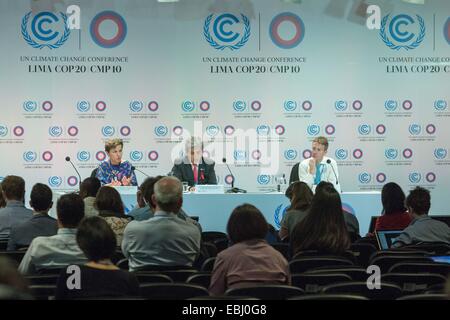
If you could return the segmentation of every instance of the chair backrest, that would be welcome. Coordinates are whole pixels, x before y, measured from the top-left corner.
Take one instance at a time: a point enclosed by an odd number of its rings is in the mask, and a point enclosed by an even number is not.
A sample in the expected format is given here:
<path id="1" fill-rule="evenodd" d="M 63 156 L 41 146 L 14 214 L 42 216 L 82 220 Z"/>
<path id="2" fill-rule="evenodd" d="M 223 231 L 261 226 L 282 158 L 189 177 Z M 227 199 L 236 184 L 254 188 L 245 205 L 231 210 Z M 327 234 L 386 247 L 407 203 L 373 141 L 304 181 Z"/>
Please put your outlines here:
<path id="1" fill-rule="evenodd" d="M 349 282 L 345 283 L 335 284 L 327 286 L 323 289 L 323 293 L 327 293 L 352 294 L 361 295 L 366 297 L 372 300 L 393 300 L 401 296 L 402 290 L 399 286 L 392 284 L 382 282 L 380 285 L 380 289 L 369 289 L 366 282 Z"/>
<path id="2" fill-rule="evenodd" d="M 66 270 L 66 267 L 58 267 L 54 268 L 44 268 L 37 270 L 37 274 L 42 275 L 58 275 L 60 274 L 62 270 Z"/>
<path id="3" fill-rule="evenodd" d="M 408 255 L 398 254 L 400 255 L 395 255 L 379 256 L 374 258 L 370 260 L 370 265 L 377 265 L 380 269 L 382 273 L 387 273 L 392 266 L 400 262 L 428 262 L 432 261 L 429 258 L 421 256 L 415 255 Z"/>
<path id="4" fill-rule="evenodd" d="M 434 242 L 429 242 L 427 243 L 420 243 L 403 247 L 401 248 L 403 249 L 416 251 L 417 250 L 430 252 L 431 254 L 440 255 L 446 254 L 450 249 L 450 245 L 446 243 L 437 242 L 433 243 Z"/>
<path id="5" fill-rule="evenodd" d="M 58 281 L 59 275 L 53 274 L 49 275 L 40 275 L 26 276 L 25 278 L 29 285 L 56 285 L 57 281 Z"/>
<path id="6" fill-rule="evenodd" d="M 362 242 L 360 243 L 353 243 L 350 248 L 350 250 L 353 254 L 356 259 L 358 265 L 364 266 L 365 267 L 369 265 L 370 258 L 377 250 L 376 246 L 370 243 L 366 243 Z"/>
<path id="7" fill-rule="evenodd" d="M 203 287 L 196 285 L 184 283 L 149 283 L 145 284 L 140 284 L 140 295 L 145 298 L 149 299 L 174 300 L 182 300 L 190 298 L 205 296 L 209 295 L 208 291 Z"/>
<path id="8" fill-rule="evenodd" d="M 225 295 L 238 296 L 248 296 L 263 299 L 280 300 L 284 300 L 290 297 L 302 295 L 305 292 L 301 289 L 296 287 L 285 285 L 266 285 L 263 284 L 259 285 L 249 286 L 238 288 L 231 288 L 226 291 Z"/>
<path id="9" fill-rule="evenodd" d="M 226 233 L 221 232 L 217 231 L 205 231 L 201 233 L 201 238 L 203 242 L 210 242 L 214 243 L 215 240 L 220 239 L 226 239 L 228 238 Z"/>
<path id="10" fill-rule="evenodd" d="M 0 239 L 0 251 L 5 251 L 7 249 L 7 245 L 9 240 L 7 239 Z"/>
<path id="11" fill-rule="evenodd" d="M 29 288 L 34 298 L 35 298 L 39 300 L 48 300 L 55 296 L 56 288 L 56 284 L 51 285 L 49 284 L 44 284 L 42 285 L 33 285 L 29 286 Z"/>
<path id="12" fill-rule="evenodd" d="M 213 269 L 216 258 L 214 257 L 206 259 L 202 265 L 200 270 L 203 271 L 212 271 Z"/>
<path id="13" fill-rule="evenodd" d="M 136 273 L 135 275 L 137 279 L 140 284 L 149 283 L 173 283 L 172 279 L 168 276 L 163 274 L 153 273 Z"/>
<path id="14" fill-rule="evenodd" d="M 353 262 L 349 260 L 344 258 L 332 257 L 311 257 L 307 258 L 301 258 L 290 261 L 289 266 L 291 273 L 301 273 L 318 267 L 329 266 L 333 265 L 334 266 L 338 265 L 353 266 Z"/>
<path id="15" fill-rule="evenodd" d="M 437 263 L 417 262 L 400 262 L 393 265 L 388 271 L 390 273 L 429 273 L 440 274 L 446 277 L 450 274 L 450 264 Z"/>
<path id="16" fill-rule="evenodd" d="M 297 297 L 288 298 L 288 300 L 362 300 L 366 301 L 369 300 L 368 298 L 363 296 L 350 294 L 327 294 L 324 293 L 320 294 L 310 294 L 302 296 L 295 296 Z"/>
<path id="17" fill-rule="evenodd" d="M 444 294 L 418 294 L 416 295 L 408 295 L 397 298 L 397 300 L 448 300 L 448 295 Z"/>
<path id="18" fill-rule="evenodd" d="M 304 293 L 317 293 L 321 291 L 323 287 L 332 284 L 336 283 L 340 283 L 348 281 L 352 281 L 352 278 L 348 275 L 341 273 L 330 273 L 318 274 L 305 273 L 301 274 L 292 274 L 291 277 L 292 285 L 300 288 L 306 292 Z"/>
<path id="19" fill-rule="evenodd" d="M 3 256 L 8 258 L 20 264 L 26 252 L 25 250 L 18 250 L 16 251 L 4 251 L 0 252 L 0 256 Z"/>
<path id="20" fill-rule="evenodd" d="M 271 246 L 281 253 L 288 261 L 290 258 L 290 248 L 288 243 L 278 242 L 276 243 L 271 244 Z"/>
<path id="21" fill-rule="evenodd" d="M 344 274 L 348 275 L 353 281 L 366 281 L 369 276 L 365 269 L 359 267 L 337 266 L 331 266 L 329 267 L 323 267 L 307 271 L 307 273 L 316 274 L 336 274 L 334 273 Z"/>
<path id="22" fill-rule="evenodd" d="M 188 269 L 182 270 L 184 269 L 172 270 L 168 269 L 164 270 L 162 269 L 160 270 L 153 270 L 155 271 L 147 270 L 140 270 L 135 272 L 136 275 L 149 274 L 162 274 L 168 276 L 174 282 L 185 282 L 189 276 L 193 275 L 198 271 L 193 269 Z"/>
<path id="23" fill-rule="evenodd" d="M 129 268 L 129 262 L 127 258 L 123 258 L 125 259 L 122 259 L 117 262 L 116 261 L 116 266 L 123 270 L 127 270 L 128 272 Z"/>
<path id="24" fill-rule="evenodd" d="M 305 251 L 300 251 L 293 255 L 291 260 L 302 258 L 318 257 L 331 258 L 346 259 L 350 261 L 354 264 L 358 261 L 357 260 L 353 252 L 349 250 L 347 250 L 340 255 L 334 255 L 326 253 L 316 250 L 307 250 Z"/>
<path id="25" fill-rule="evenodd" d="M 121 250 L 116 250 L 112 258 L 111 257 L 111 261 L 115 264 L 124 259 L 125 259 L 125 257 Z"/>
<path id="26" fill-rule="evenodd" d="M 381 216 L 371 216 L 370 224 L 369 227 L 369 231 L 367 232 L 372 233 L 376 230 L 375 229 L 377 219 Z"/>
<path id="27" fill-rule="evenodd" d="M 389 273 L 381 276 L 381 281 L 393 283 L 398 285 L 402 288 L 403 292 L 407 292 L 411 293 L 420 291 L 424 291 L 434 285 L 443 284 L 446 282 L 446 278 L 440 274 L 418 273 L 411 274 L 405 273 Z"/>
<path id="28" fill-rule="evenodd" d="M 187 278 L 186 283 L 192 284 L 199 285 L 207 289 L 208 289 L 210 284 L 211 278 L 211 274 L 209 273 L 195 273 Z"/>
<path id="29" fill-rule="evenodd" d="M 229 240 L 226 238 L 219 238 L 221 239 L 217 239 L 213 242 L 217 249 L 218 254 L 219 253 L 224 250 L 228 248 L 229 246 Z"/>

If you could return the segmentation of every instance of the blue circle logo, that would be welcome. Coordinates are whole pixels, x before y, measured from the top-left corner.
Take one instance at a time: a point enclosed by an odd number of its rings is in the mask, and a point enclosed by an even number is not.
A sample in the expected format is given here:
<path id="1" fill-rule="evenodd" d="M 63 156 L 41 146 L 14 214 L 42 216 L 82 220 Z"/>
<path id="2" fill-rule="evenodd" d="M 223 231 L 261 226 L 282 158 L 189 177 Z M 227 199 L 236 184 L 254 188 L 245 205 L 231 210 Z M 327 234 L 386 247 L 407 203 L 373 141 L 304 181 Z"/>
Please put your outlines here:
<path id="1" fill-rule="evenodd" d="M 389 148 L 385 150 L 385 157 L 390 160 L 395 160 L 398 156 L 398 150 L 393 148 Z"/>
<path id="2" fill-rule="evenodd" d="M 261 136 L 268 136 L 270 133 L 270 127 L 267 125 L 259 125 L 256 130 L 258 135 Z"/>
<path id="3" fill-rule="evenodd" d="M 307 134 L 311 136 L 315 136 L 319 134 L 320 132 L 320 127 L 318 125 L 314 124 L 310 125 L 308 125 L 307 130 Z"/>
<path id="4" fill-rule="evenodd" d="M 390 15 L 388 13 L 382 20 L 379 35 L 386 46 L 393 50 L 397 51 L 401 49 L 410 50 L 416 49 L 421 44 L 424 39 L 426 31 L 425 23 L 422 17 L 418 15 L 414 18 L 412 16 L 405 14 L 400 14 L 395 16 L 387 23 Z M 417 26 L 415 19 L 417 17 L 418 25 L 418 29 L 417 27 L 412 31 L 408 30 L 414 28 L 411 25 Z M 388 28 L 389 37 L 386 30 L 387 24 Z"/>
<path id="5" fill-rule="evenodd" d="M 77 157 L 78 161 L 82 162 L 86 162 L 90 160 L 90 153 L 88 151 L 82 150 L 77 153 Z"/>
<path id="6" fill-rule="evenodd" d="M 115 130 L 114 127 L 110 126 L 105 126 L 103 127 L 102 128 L 102 132 L 103 136 L 107 137 L 111 137 L 112 136 L 115 134 Z"/>
<path id="7" fill-rule="evenodd" d="M 447 101 L 443 100 L 436 100 L 434 103 L 434 108 L 439 111 L 443 111 L 443 110 L 447 109 L 448 103 L 447 105 Z"/>
<path id="8" fill-rule="evenodd" d="M 298 152 L 296 150 L 292 149 L 287 149 L 289 150 L 285 150 L 284 155 L 285 159 L 291 161 L 296 159 L 298 155 Z"/>
<path id="9" fill-rule="evenodd" d="M 77 108 L 79 112 L 86 112 L 90 110 L 90 103 L 87 101 L 86 101 L 82 100 L 84 101 L 79 101 L 77 104 Z"/>
<path id="10" fill-rule="evenodd" d="M 358 126 L 358 131 L 360 135 L 369 135 L 371 132 L 371 126 L 367 124 L 363 124 Z"/>
<path id="11" fill-rule="evenodd" d="M 130 159 L 135 162 L 138 162 L 142 160 L 143 158 L 143 152 L 135 150 L 134 150 L 130 152 Z"/>
<path id="12" fill-rule="evenodd" d="M 348 150 L 342 149 L 337 149 L 335 152 L 335 154 L 336 158 L 340 160 L 344 160 L 347 159 L 348 155 Z"/>
<path id="13" fill-rule="evenodd" d="M 441 148 L 437 148 L 434 150 L 434 154 L 435 158 L 441 160 L 446 158 L 447 156 L 447 149 Z"/>
<path id="14" fill-rule="evenodd" d="M 284 102 L 284 107 L 285 111 L 291 112 L 296 110 L 297 108 L 297 102 L 292 100 L 289 100 Z"/>
<path id="15" fill-rule="evenodd" d="M 23 159 L 27 162 L 34 162 L 37 158 L 37 153 L 32 151 L 27 151 L 23 153 Z"/>
<path id="16" fill-rule="evenodd" d="M 409 174 L 409 181 L 412 183 L 419 183 L 421 180 L 421 174 L 417 172 L 413 172 Z"/>
<path id="17" fill-rule="evenodd" d="M 154 130 L 154 131 L 156 135 L 156 136 L 160 137 L 165 136 L 168 134 L 168 128 L 165 126 L 156 126 Z"/>
<path id="18" fill-rule="evenodd" d="M 135 100 L 130 102 L 129 107 L 131 111 L 136 113 L 142 111 L 144 105 L 142 101 L 139 101 Z"/>
<path id="19" fill-rule="evenodd" d="M 58 137 L 62 135 L 63 131 L 63 130 L 61 126 L 52 126 L 49 128 L 49 132 L 50 136 L 54 137 Z"/>
<path id="20" fill-rule="evenodd" d="M 359 182 L 363 184 L 367 184 L 370 183 L 370 182 L 372 178 L 371 174 L 364 172 L 360 174 L 359 174 L 358 178 Z"/>
<path id="21" fill-rule="evenodd" d="M 335 102 L 335 109 L 338 111 L 343 111 L 347 109 L 348 105 L 349 104 L 345 101 L 341 100 Z"/>
<path id="22" fill-rule="evenodd" d="M 421 132 L 421 126 L 418 124 L 411 124 L 409 127 L 409 133 L 412 135 L 419 135 Z"/>
<path id="23" fill-rule="evenodd" d="M 61 186 L 62 182 L 62 178 L 58 176 L 51 176 L 50 178 L 49 176 L 48 182 L 51 187 L 57 187 Z"/>
<path id="24" fill-rule="evenodd" d="M 23 17 L 21 25 L 21 33 L 26 43 L 32 47 L 37 49 L 41 49 L 46 47 L 50 49 L 56 49 L 63 45 L 66 42 L 70 35 L 70 30 L 68 26 L 66 13 L 61 12 L 59 13 L 61 20 L 57 15 L 52 12 L 40 12 L 33 17 L 30 28 L 32 36 L 30 34 L 28 28 L 29 20 L 32 14 L 32 10 Z M 60 31 L 64 30 L 62 35 L 60 37 Z"/>
<path id="25" fill-rule="evenodd" d="M 239 161 L 245 161 L 247 158 L 247 153 L 243 150 L 235 150 L 233 154 L 234 160 Z"/>
<path id="26" fill-rule="evenodd" d="M 192 112 L 194 110 L 195 106 L 194 102 L 190 101 L 183 101 L 181 106 L 184 113 L 185 112 Z"/>
<path id="27" fill-rule="evenodd" d="M 23 109 L 27 112 L 33 112 L 37 110 L 37 103 L 34 101 L 25 101 L 23 104 Z"/>
<path id="28" fill-rule="evenodd" d="M 270 180 L 270 176 L 268 175 L 258 175 L 257 178 L 257 183 L 260 185 L 265 185 L 269 184 Z"/>
<path id="29" fill-rule="evenodd" d="M 6 126 L 2 125 L 0 125 L 0 137 L 4 137 L 6 136 L 8 132 L 8 128 Z"/>
<path id="30" fill-rule="evenodd" d="M 220 130 L 219 126 L 215 125 L 209 125 L 211 126 L 207 126 L 206 131 L 206 132 L 208 136 L 213 137 L 217 135 L 220 131 Z"/>
<path id="31" fill-rule="evenodd" d="M 224 49 L 237 50 L 244 46 L 250 38 L 250 20 L 245 15 L 241 14 L 241 21 L 237 16 L 230 13 L 224 13 L 215 18 L 211 28 L 211 23 L 215 14 L 209 15 L 205 20 L 203 30 L 203 34 L 206 40 L 214 49 L 223 51 Z M 242 32 L 235 31 L 235 27 L 232 26 L 241 23 L 245 24 L 244 25 Z M 210 33 L 212 28 L 212 34 Z"/>
<path id="32" fill-rule="evenodd" d="M 385 102 L 385 109 L 388 111 L 395 111 L 397 109 L 398 105 L 397 101 L 393 100 L 388 100 L 386 101 Z"/>
<path id="33" fill-rule="evenodd" d="M 241 100 L 240 100 L 233 102 L 233 109 L 237 112 L 242 112 L 246 110 L 246 102 Z"/>

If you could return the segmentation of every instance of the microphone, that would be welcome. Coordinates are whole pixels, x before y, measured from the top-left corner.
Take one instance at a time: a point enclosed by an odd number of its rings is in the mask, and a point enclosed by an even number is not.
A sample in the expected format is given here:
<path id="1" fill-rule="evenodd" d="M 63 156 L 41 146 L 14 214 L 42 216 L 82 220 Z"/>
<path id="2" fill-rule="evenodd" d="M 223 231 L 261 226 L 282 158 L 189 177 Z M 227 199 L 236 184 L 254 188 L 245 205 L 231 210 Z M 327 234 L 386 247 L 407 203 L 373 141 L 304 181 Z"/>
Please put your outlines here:
<path id="1" fill-rule="evenodd" d="M 331 164 L 331 160 L 329 159 L 325 162 L 331 166 L 333 172 L 336 179 L 336 185 L 337 185 L 339 184 L 337 175 L 335 171 L 333 166 Z"/>
<path id="2" fill-rule="evenodd" d="M 235 177 L 232 172 L 229 166 L 226 161 L 226 158 L 223 158 L 222 161 L 227 167 L 230 174 L 232 178 L 231 188 L 232 189 L 226 192 L 233 193 L 244 193 L 248 192 L 246 190 L 235 187 L 234 188 L 234 183 Z"/>
<path id="3" fill-rule="evenodd" d="M 81 183 L 82 181 L 81 176 L 79 172 L 71 160 L 72 159 L 68 156 L 66 156 L 65 159 L 65 161 L 70 162 L 70 163 L 76 172 L 78 176 L 79 180 L 79 186 L 81 189 Z"/>
<path id="4" fill-rule="evenodd" d="M 149 177 L 150 177 L 150 176 L 141 170 L 135 167 L 136 166 L 131 166 L 131 171 L 137 171 L 143 174 L 144 176 Z"/>

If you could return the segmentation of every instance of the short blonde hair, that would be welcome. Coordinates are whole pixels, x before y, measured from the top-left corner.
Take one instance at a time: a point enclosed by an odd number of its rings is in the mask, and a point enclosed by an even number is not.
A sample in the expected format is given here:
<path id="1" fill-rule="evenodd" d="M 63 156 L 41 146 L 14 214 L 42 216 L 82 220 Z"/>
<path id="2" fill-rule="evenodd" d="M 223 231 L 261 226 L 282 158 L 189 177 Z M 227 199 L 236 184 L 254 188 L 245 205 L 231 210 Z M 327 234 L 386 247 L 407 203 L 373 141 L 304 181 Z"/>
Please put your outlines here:
<path id="1" fill-rule="evenodd" d="M 118 146 L 122 146 L 123 149 L 123 140 L 118 138 L 114 139 L 110 139 L 106 141 L 105 146 L 105 151 L 108 152 L 112 149 L 116 148 Z"/>
<path id="2" fill-rule="evenodd" d="M 329 144 L 327 138 L 322 136 L 318 136 L 320 137 L 316 137 L 313 141 L 313 143 L 315 142 L 320 144 L 324 146 L 325 151 L 327 151 Z"/>

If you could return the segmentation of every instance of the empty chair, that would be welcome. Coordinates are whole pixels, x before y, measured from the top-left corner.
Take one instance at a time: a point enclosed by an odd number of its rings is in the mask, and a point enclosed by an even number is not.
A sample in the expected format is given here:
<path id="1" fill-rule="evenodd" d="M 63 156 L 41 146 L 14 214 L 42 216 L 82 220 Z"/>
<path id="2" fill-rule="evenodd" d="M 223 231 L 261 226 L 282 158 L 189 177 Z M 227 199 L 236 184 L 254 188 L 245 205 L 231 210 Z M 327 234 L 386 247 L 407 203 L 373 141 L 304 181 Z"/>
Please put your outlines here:
<path id="1" fill-rule="evenodd" d="M 400 262 L 428 262 L 432 261 L 429 258 L 421 256 L 413 255 L 390 255 L 386 256 L 379 256 L 374 258 L 370 261 L 370 265 L 377 265 L 380 269 L 382 273 L 387 273 L 392 266 Z"/>
<path id="2" fill-rule="evenodd" d="M 213 258 L 209 258 L 205 260 L 201 267 L 201 271 L 212 271 L 213 269 L 216 258 L 214 256 Z"/>
<path id="3" fill-rule="evenodd" d="M 334 273 L 344 274 L 348 275 L 354 281 L 366 281 L 369 276 L 369 275 L 365 269 L 359 267 L 339 266 L 330 266 L 328 267 L 323 267 L 314 269 L 307 271 L 307 273 L 316 274 L 336 274 Z"/>
<path id="4" fill-rule="evenodd" d="M 302 295 L 305 292 L 301 289 L 296 287 L 285 285 L 256 285 L 252 286 L 237 288 L 231 288 L 226 291 L 225 295 L 229 296 L 248 296 L 257 298 L 261 299 L 280 300 L 284 300 L 290 297 Z"/>
<path id="5" fill-rule="evenodd" d="M 222 232 L 216 231 L 205 231 L 201 233 L 201 238 L 203 242 L 209 242 L 214 243 L 215 240 L 222 239 L 228 239 L 227 234 Z"/>
<path id="6" fill-rule="evenodd" d="M 323 294 L 315 294 L 299 296 L 292 297 L 287 299 L 288 300 L 365 300 L 369 300 L 368 298 L 363 296 L 350 294 L 325 294 L 321 293 Z"/>
<path id="7" fill-rule="evenodd" d="M 163 274 L 153 273 L 136 273 L 135 275 L 137 279 L 140 284 L 149 283 L 173 283 L 172 279 L 168 276 Z"/>
<path id="8" fill-rule="evenodd" d="M 192 284 L 199 285 L 207 289 L 208 289 L 210 284 L 211 278 L 211 274 L 209 273 L 195 273 L 187 278 L 186 283 Z"/>
<path id="9" fill-rule="evenodd" d="M 389 269 L 389 273 L 427 273 L 440 274 L 446 277 L 450 274 L 450 264 L 437 263 L 407 262 L 401 262 L 394 265 Z"/>
<path id="10" fill-rule="evenodd" d="M 358 265 L 364 266 L 364 267 L 369 265 L 369 261 L 371 256 L 376 252 L 377 252 L 377 247 L 370 243 L 366 243 L 362 242 L 360 243 L 353 243 L 350 248 L 350 250 L 353 254 L 356 259 Z"/>
<path id="11" fill-rule="evenodd" d="M 289 267 L 292 274 L 297 273 L 302 273 L 309 270 L 319 267 L 327 266 L 337 266 L 342 265 L 349 266 L 353 266 L 353 262 L 349 260 L 344 258 L 328 257 L 311 257 L 309 258 L 302 258 L 293 260 L 289 263 Z"/>
<path id="12" fill-rule="evenodd" d="M 427 290 L 431 286 L 445 283 L 446 279 L 445 277 L 439 274 L 419 273 L 410 274 L 406 273 L 390 273 L 382 275 L 381 280 L 384 282 L 388 282 L 396 284 L 400 286 L 403 290 L 403 292 L 407 292 L 412 293 L 414 292 Z"/>
<path id="13" fill-rule="evenodd" d="M 367 282 L 349 282 L 345 283 L 335 284 L 327 286 L 323 289 L 323 293 L 344 294 L 354 294 L 364 296 L 372 300 L 393 300 L 401 296 L 403 290 L 398 286 L 393 284 L 383 283 L 380 284 L 380 289 L 372 289 L 372 290 L 368 288 Z"/>
<path id="14" fill-rule="evenodd" d="M 184 283 L 149 283 L 145 284 L 140 284 L 140 295 L 147 299 L 175 300 L 182 300 L 195 297 L 208 296 L 208 291 L 203 287 L 196 285 Z"/>
<path id="15" fill-rule="evenodd" d="M 304 273 L 302 274 L 292 274 L 291 277 L 292 285 L 300 288 L 306 292 L 304 293 L 317 293 L 321 291 L 323 287 L 335 283 L 340 283 L 348 281 L 352 281 L 352 279 L 349 275 L 336 273 L 334 274 L 327 273 L 321 274 L 316 274 Z"/>
<path id="16" fill-rule="evenodd" d="M 416 295 L 411 295 L 403 296 L 396 299 L 398 300 L 447 300 L 448 298 L 449 297 L 445 294 L 418 294 Z"/>

